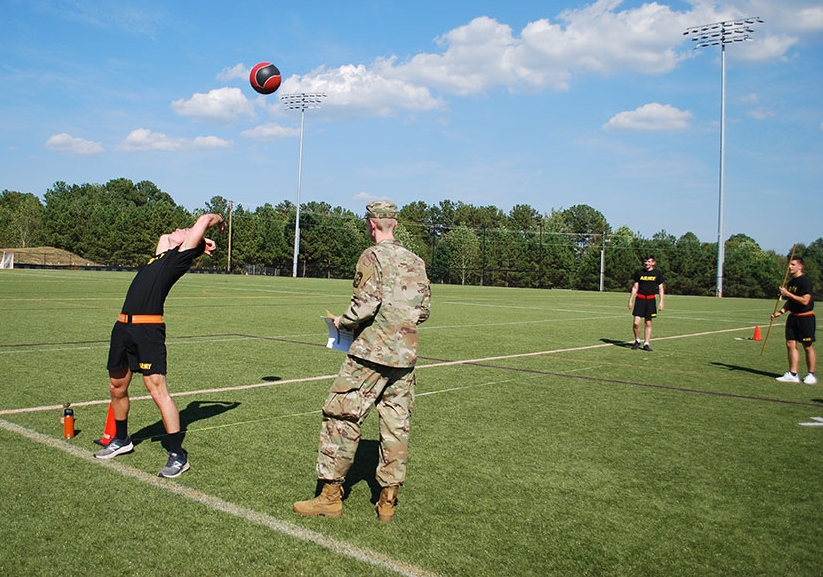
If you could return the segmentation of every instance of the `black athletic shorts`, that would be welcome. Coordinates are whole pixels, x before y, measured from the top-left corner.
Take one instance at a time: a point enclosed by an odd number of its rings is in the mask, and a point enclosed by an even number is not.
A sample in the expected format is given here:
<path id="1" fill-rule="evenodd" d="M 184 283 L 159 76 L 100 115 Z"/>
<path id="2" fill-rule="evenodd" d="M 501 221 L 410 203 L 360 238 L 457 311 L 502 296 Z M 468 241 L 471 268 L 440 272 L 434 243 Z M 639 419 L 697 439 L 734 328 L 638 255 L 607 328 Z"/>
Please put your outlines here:
<path id="1" fill-rule="evenodd" d="M 786 322 L 785 329 L 785 337 L 786 341 L 800 341 L 804 346 L 808 346 L 815 342 L 815 333 L 816 327 L 815 314 L 802 316 L 790 315 Z"/>
<path id="2" fill-rule="evenodd" d="M 117 322 L 112 330 L 107 369 L 113 371 L 128 366 L 132 372 L 138 372 L 145 375 L 154 374 L 167 374 L 167 355 L 165 343 L 166 328 L 164 323 L 152 324 L 132 324 Z"/>
<path id="3" fill-rule="evenodd" d="M 641 317 L 647 320 L 651 320 L 657 316 L 656 302 L 656 298 L 648 298 L 650 299 L 643 298 L 638 294 L 636 297 L 632 314 L 636 317 Z"/>

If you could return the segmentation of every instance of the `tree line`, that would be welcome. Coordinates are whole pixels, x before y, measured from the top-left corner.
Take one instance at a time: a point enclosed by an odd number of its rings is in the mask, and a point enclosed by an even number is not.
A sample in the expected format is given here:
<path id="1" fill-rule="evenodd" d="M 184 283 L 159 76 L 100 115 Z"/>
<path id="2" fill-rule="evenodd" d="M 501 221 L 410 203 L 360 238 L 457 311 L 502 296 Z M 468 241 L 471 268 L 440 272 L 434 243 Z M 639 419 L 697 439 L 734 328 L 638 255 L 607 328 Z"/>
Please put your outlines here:
<path id="1" fill-rule="evenodd" d="M 663 230 L 646 239 L 623 225 L 614 231 L 602 213 L 587 205 L 577 205 L 543 214 L 528 205 L 516 205 L 507 213 L 494 206 L 479 207 L 446 199 L 433 206 L 417 200 L 400 208 L 397 238 L 425 260 L 431 282 L 493 286 L 627 291 L 644 254 L 653 254 L 665 276 L 669 294 L 714 295 L 716 286 L 717 243 L 703 243 L 690 231 L 677 238 Z M 103 184 L 72 184 L 57 182 L 45 192 L 42 202 L 35 194 L 4 190 L 0 195 L 0 245 L 6 248 L 54 246 L 107 266 L 136 267 L 144 263 L 161 233 L 191 225 L 199 214 L 216 211 L 231 225 L 218 241 L 219 251 L 214 258 L 204 257 L 199 266 L 216 270 L 291 275 L 297 206 L 286 200 L 274 206 L 267 203 L 250 211 L 218 195 L 192 213 L 148 180 L 136 183 L 122 177 Z M 301 205 L 298 276 L 350 278 L 359 254 L 371 243 L 363 216 L 324 202 L 311 201 Z M 776 298 L 776 289 L 785 275 L 788 255 L 761 249 L 755 240 L 742 233 L 725 240 L 724 297 Z M 795 253 L 806 260 L 806 274 L 814 281 L 817 294 L 823 294 L 823 237 L 807 245 L 797 244 Z"/>

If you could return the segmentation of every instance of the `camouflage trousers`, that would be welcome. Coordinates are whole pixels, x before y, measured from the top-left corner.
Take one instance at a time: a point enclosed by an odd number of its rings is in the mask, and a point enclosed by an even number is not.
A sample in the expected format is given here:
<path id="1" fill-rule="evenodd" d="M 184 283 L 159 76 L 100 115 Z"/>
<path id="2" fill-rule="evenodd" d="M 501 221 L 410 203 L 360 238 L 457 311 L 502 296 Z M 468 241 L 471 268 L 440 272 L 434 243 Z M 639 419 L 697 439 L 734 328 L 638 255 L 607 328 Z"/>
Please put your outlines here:
<path id="1" fill-rule="evenodd" d="M 405 368 L 388 367 L 347 356 L 322 408 L 323 416 L 316 470 L 319 479 L 330 481 L 343 481 L 353 463 L 361 435 L 361 427 L 372 407 L 376 407 L 379 415 L 379 459 L 376 475 L 377 482 L 383 487 L 401 485 L 405 478 L 408 455 L 409 427 L 414 397 L 415 375 L 413 367 Z"/>

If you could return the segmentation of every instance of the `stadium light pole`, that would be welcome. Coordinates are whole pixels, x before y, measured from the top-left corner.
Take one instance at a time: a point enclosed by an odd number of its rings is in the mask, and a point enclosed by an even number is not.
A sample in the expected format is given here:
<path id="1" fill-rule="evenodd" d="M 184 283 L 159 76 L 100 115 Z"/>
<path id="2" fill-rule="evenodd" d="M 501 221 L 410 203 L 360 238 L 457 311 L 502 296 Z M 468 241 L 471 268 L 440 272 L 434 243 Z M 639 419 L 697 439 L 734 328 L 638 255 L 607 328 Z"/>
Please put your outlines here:
<path id="1" fill-rule="evenodd" d="M 295 234 L 293 258 L 292 276 L 297 278 L 299 248 L 300 246 L 300 213 L 302 174 L 303 144 L 305 110 L 313 108 L 319 108 L 322 99 L 327 95 L 323 93 L 296 93 L 294 94 L 286 94 L 281 96 L 281 101 L 287 110 L 301 110 L 301 116 L 300 138 L 299 151 L 298 174 L 297 199 L 295 227 Z"/>
<path id="2" fill-rule="evenodd" d="M 725 45 L 733 43 L 751 40 L 750 34 L 754 32 L 752 25 L 764 22 L 758 17 L 750 17 L 741 19 L 726 21 L 689 28 L 683 34 L 695 42 L 694 50 L 711 46 L 720 46 L 721 54 L 721 112 L 720 135 L 719 203 L 718 210 L 718 247 L 716 287 L 716 297 L 723 297 L 723 276 L 725 255 L 724 228 L 724 190 L 725 168 Z"/>

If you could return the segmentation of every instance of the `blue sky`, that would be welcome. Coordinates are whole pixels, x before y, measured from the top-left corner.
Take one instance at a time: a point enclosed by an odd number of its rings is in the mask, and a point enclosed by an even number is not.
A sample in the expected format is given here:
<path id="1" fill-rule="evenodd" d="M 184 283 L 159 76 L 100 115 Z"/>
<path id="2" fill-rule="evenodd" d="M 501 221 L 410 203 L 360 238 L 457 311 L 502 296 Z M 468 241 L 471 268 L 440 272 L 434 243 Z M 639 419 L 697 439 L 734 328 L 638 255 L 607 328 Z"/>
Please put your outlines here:
<path id="1" fill-rule="evenodd" d="M 389 197 L 401 205 L 418 200 L 434 205 L 445 199 L 507 210 L 525 203 L 544 213 L 586 203 L 602 212 L 614 229 L 624 225 L 648 238 L 661 229 L 678 237 L 690 230 L 706 243 L 717 240 L 720 154 L 720 50 L 716 46 L 695 51 L 683 33 L 688 27 L 759 15 L 751 42 L 733 44 L 726 49 L 725 236 L 746 233 L 764 248 L 788 253 L 794 242 L 810 243 L 823 235 L 823 7 L 819 0 L 755 0 L 728 2 L 532 1 L 443 0 L 281 3 L 268 1 L 0 0 L 0 188 L 43 195 L 56 181 L 99 184 L 118 177 L 151 181 L 191 210 L 219 195 L 249 208 L 297 198 L 300 113 L 283 109 L 281 94 L 323 91 L 323 107 L 305 112 L 302 201 L 323 201 L 361 213 L 368 200 Z M 261 97 L 250 88 L 247 72 L 259 61 L 275 62 L 285 79 L 277 94 Z"/>

